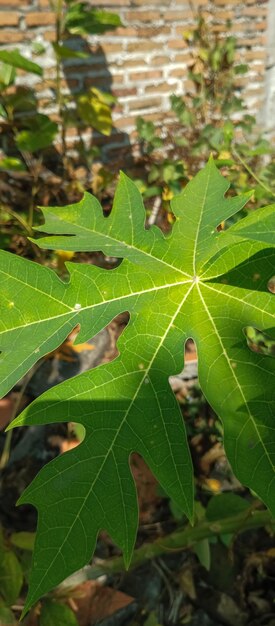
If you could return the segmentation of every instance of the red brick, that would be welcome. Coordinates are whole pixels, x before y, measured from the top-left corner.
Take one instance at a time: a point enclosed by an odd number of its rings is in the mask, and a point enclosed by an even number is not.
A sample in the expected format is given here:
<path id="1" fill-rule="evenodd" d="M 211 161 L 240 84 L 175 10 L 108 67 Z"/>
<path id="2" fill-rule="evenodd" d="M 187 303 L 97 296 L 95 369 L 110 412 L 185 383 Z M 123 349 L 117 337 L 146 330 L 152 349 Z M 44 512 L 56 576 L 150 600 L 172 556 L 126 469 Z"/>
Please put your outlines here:
<path id="1" fill-rule="evenodd" d="M 7 7 L 7 9 L 10 9 L 11 7 L 15 8 L 16 7 L 21 10 L 22 9 L 24 8 L 32 2 L 32 0 L 22 0 L 24 1 L 16 0 L 0 0 L 0 6 L 3 7 Z"/>
<path id="2" fill-rule="evenodd" d="M 232 11 L 219 10 L 215 12 L 214 15 L 215 20 L 222 20 L 226 21 L 227 20 L 232 20 L 234 17 L 234 12 Z"/>
<path id="3" fill-rule="evenodd" d="M 154 97 L 156 98 L 144 98 L 136 99 L 127 103 L 130 111 L 131 110 L 133 111 L 137 110 L 156 107 L 157 108 L 161 107 L 160 106 L 160 102 L 159 97 Z"/>
<path id="4" fill-rule="evenodd" d="M 153 27 L 149 25 L 149 27 L 145 24 L 141 27 L 137 27 L 136 32 L 136 36 L 139 38 L 145 37 L 148 38 L 153 38 L 158 36 L 159 35 L 169 35 L 171 32 L 171 28 L 168 26 Z M 158 45 L 156 42 L 156 47 L 158 47 Z"/>
<path id="5" fill-rule="evenodd" d="M 231 5 L 237 4 L 241 4 L 240 0 L 229 0 L 231 1 L 227 0 L 214 0 L 215 4 L 218 6 L 228 6 L 229 2 Z"/>
<path id="6" fill-rule="evenodd" d="M 86 88 L 92 87 L 96 87 L 100 89 L 110 89 L 112 81 L 112 78 L 106 77 L 94 77 L 86 76 L 84 80 L 84 84 Z"/>
<path id="7" fill-rule="evenodd" d="M 174 40 L 170 40 L 167 45 L 169 49 L 174 50 L 182 49 L 186 49 L 187 47 L 186 41 L 185 41 L 182 39 L 176 39 Z"/>
<path id="8" fill-rule="evenodd" d="M 103 53 L 102 52 L 106 54 L 121 53 L 122 48 L 121 44 L 118 44 L 108 43 L 102 40 L 100 45 L 101 51 L 99 51 L 99 53 Z"/>
<path id="9" fill-rule="evenodd" d="M 267 28 L 267 21 L 263 20 L 259 22 L 255 22 L 255 20 L 250 20 L 244 24 L 244 23 L 236 21 L 232 24 L 231 30 L 234 34 L 234 32 L 239 33 L 252 31 L 254 34 L 256 29 L 257 33 L 259 31 L 265 31 Z"/>
<path id="10" fill-rule="evenodd" d="M 126 97 L 129 96 L 133 96 L 137 95 L 137 89 L 134 87 L 129 88 L 127 87 L 123 87 L 116 89 L 112 89 L 112 92 L 115 97 L 120 98 Z"/>
<path id="11" fill-rule="evenodd" d="M 267 6 L 261 5 L 263 6 L 254 6 L 248 7 L 244 6 L 244 8 L 242 10 L 242 15 L 252 17 L 260 17 L 262 18 L 266 16 L 267 14 Z"/>
<path id="12" fill-rule="evenodd" d="M 53 42 L 54 42 L 56 38 L 56 34 L 54 30 L 50 30 L 43 33 L 43 37 L 46 41 Z"/>
<path id="13" fill-rule="evenodd" d="M 26 25 L 30 27 L 42 26 L 46 26 L 55 24 L 56 18 L 55 13 L 48 11 L 50 12 L 35 12 L 27 14 L 25 18 L 26 22 Z"/>
<path id="14" fill-rule="evenodd" d="M 205 5 L 209 4 L 209 0 L 193 0 L 193 2 L 192 3 L 195 9 Z M 182 4 L 182 0 L 176 0 L 176 4 Z M 230 0 L 227 0 L 227 4 L 229 1 Z"/>
<path id="15" fill-rule="evenodd" d="M 127 51 L 130 52 L 142 53 L 147 52 L 154 50 L 159 50 L 159 44 L 156 42 L 151 42 L 145 39 L 141 40 L 141 38 L 138 42 L 132 43 L 127 43 Z"/>
<path id="16" fill-rule="evenodd" d="M 13 26 L 17 26 L 19 22 L 19 15 L 18 13 L 6 12 L 1 12 L 0 15 L 0 27 Z"/>
<path id="17" fill-rule="evenodd" d="M 165 21 L 177 22 L 178 21 L 185 21 L 190 18 L 193 18 L 193 12 L 190 10 L 186 10 L 178 11 L 180 10 L 172 11 L 173 10 L 165 12 Z"/>
<path id="18" fill-rule="evenodd" d="M 125 13 L 125 19 L 131 24 L 136 21 L 138 22 L 142 21 L 143 22 L 150 23 L 155 22 L 161 19 L 161 13 L 158 11 L 130 11 Z M 166 12 L 165 14 L 165 20 L 166 18 Z"/>
<path id="19" fill-rule="evenodd" d="M 111 6 L 119 7 L 117 6 L 123 7 L 127 7 L 131 5 L 131 0 L 97 0 L 96 5 L 99 6 L 103 6 L 105 10 L 108 6 L 112 7 Z"/>
<path id="20" fill-rule="evenodd" d="M 123 70 L 123 69 L 136 68 L 134 69 L 139 68 L 139 69 L 143 67 L 146 68 L 148 68 L 148 66 L 143 59 L 127 59 L 122 63 L 116 63 L 116 67 Z"/>
<path id="21" fill-rule="evenodd" d="M 236 43 L 241 47 L 248 47 L 261 46 L 265 46 L 267 43 L 267 39 L 266 35 L 261 35 L 257 37 L 256 37 L 252 34 L 250 38 L 242 38 Z"/>
<path id="22" fill-rule="evenodd" d="M 181 54 L 176 54 L 174 57 L 174 62 L 178 63 L 189 64 L 192 60 L 193 62 L 193 58 L 194 57 L 190 56 L 188 49 L 185 53 Z"/>
<path id="23" fill-rule="evenodd" d="M 166 64 L 169 64 L 170 62 L 169 56 L 156 56 L 152 58 L 151 57 L 150 64 L 152 66 L 162 66 Z"/>
<path id="24" fill-rule="evenodd" d="M 267 55 L 267 54 L 266 50 L 257 50 L 253 49 L 255 50 L 248 50 L 244 52 L 244 58 L 248 60 L 258 60 L 265 59 Z"/>
<path id="25" fill-rule="evenodd" d="M 163 93 L 171 93 L 172 90 L 173 92 L 173 87 L 176 87 L 177 83 L 175 80 L 175 83 L 171 85 L 166 82 L 165 82 L 158 84 L 153 84 L 144 88 L 144 92 L 147 93 L 158 93 L 162 92 Z"/>
<path id="26" fill-rule="evenodd" d="M 135 122 L 136 118 L 134 115 L 129 117 L 124 117 L 120 119 L 114 120 L 114 125 L 119 129 L 121 129 L 126 128 L 131 126 L 135 126 Z"/>
<path id="27" fill-rule="evenodd" d="M 132 27 L 128 26 L 130 27 L 120 27 L 114 30 L 107 31 L 104 33 L 104 37 L 109 37 L 107 36 L 116 37 L 132 37 L 136 36 L 136 27 Z"/>
<path id="28" fill-rule="evenodd" d="M 139 82 L 148 81 L 148 80 L 161 78 L 163 76 L 163 72 L 161 71 L 153 70 L 155 71 L 139 72 L 134 72 L 129 74 L 129 78 L 130 80 L 135 82 L 135 81 Z"/>
<path id="29" fill-rule="evenodd" d="M 148 5 L 148 0 L 132 0 L 131 5 L 131 6 L 136 7 L 141 7 L 146 8 Z M 169 6 L 171 2 L 171 0 L 161 0 L 161 5 L 162 7 Z M 157 0 L 154 0 L 154 2 L 150 2 L 150 4 L 154 4 L 154 5 L 158 6 L 158 4 Z"/>
<path id="30" fill-rule="evenodd" d="M 10 44 L 22 42 L 22 41 L 27 39 L 26 33 L 20 32 L 16 30 L 12 31 L 8 31 L 5 29 L 1 30 L 0 31 L 0 44 Z"/>
<path id="31" fill-rule="evenodd" d="M 124 81 L 124 77 L 123 75 L 119 75 L 112 73 L 112 86 L 113 86 L 117 84 L 122 85 Z"/>
<path id="32" fill-rule="evenodd" d="M 169 72 L 169 77 L 174 77 L 185 78 L 186 74 L 186 69 L 183 67 L 178 67 L 180 68 L 176 68 L 170 71 Z"/>

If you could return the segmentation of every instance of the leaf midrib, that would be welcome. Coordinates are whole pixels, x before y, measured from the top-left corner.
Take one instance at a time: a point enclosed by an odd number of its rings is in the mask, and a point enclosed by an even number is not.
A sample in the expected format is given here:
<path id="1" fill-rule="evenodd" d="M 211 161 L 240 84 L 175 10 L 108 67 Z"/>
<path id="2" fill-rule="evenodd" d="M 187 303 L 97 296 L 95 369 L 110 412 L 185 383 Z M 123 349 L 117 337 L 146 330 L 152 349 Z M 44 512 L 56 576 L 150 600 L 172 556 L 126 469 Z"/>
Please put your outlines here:
<path id="1" fill-rule="evenodd" d="M 193 275 L 196 276 L 196 257 L 198 244 L 198 240 L 200 232 L 201 223 L 204 215 L 204 209 L 208 192 L 209 183 L 210 179 L 210 172 L 208 169 L 206 183 L 205 187 L 205 191 L 201 205 L 200 216 L 197 227 L 194 244 L 193 255 Z"/>
<path id="2" fill-rule="evenodd" d="M 265 453 L 271 467 L 272 471 L 274 471 L 274 466 L 271 460 L 268 452 L 260 434 L 256 423 L 248 405 L 245 395 L 237 377 L 219 333 L 213 318 L 209 310 L 201 292 L 199 285 L 198 286 L 198 291 L 201 301 L 206 312 L 208 316 L 209 320 L 213 327 L 218 341 L 221 347 L 222 351 L 232 375 L 243 401 L 244 405 L 247 410 L 248 419 L 252 422 L 258 437 L 259 442 L 262 446 L 262 448 Z M 237 452 L 236 445 L 235 452 L 235 457 L 234 462 L 236 467 L 238 467 Z M 246 424 L 245 424 L 240 432 L 237 437 L 236 442 L 237 442 L 239 438 L 242 431 Z"/>
<path id="3" fill-rule="evenodd" d="M 100 306 L 113 303 L 127 299 L 129 299 L 145 294 L 152 292 L 156 292 L 164 289 L 168 289 L 172 287 L 184 285 L 192 282 L 191 278 L 190 280 L 181 281 L 177 281 L 173 283 L 169 283 L 164 285 L 160 285 L 149 289 L 143 289 L 139 291 L 130 293 L 126 295 L 121 295 L 116 298 L 113 298 L 109 300 L 103 300 L 97 303 L 82 307 L 76 311 L 72 306 L 68 311 L 59 315 L 52 316 L 49 318 L 45 318 L 38 320 L 33 321 L 26 324 L 22 324 L 11 329 L 6 329 L 0 332 L 0 337 L 8 332 L 14 333 L 20 329 L 52 321 L 56 319 L 61 319 L 67 316 L 73 315 L 72 317 L 81 315 L 81 313 L 90 309 L 94 309 Z"/>
<path id="4" fill-rule="evenodd" d="M 95 235 L 109 239 L 113 243 L 118 244 L 125 247 L 126 251 L 130 249 L 153 260 L 157 263 L 160 263 L 171 269 L 175 270 L 184 276 L 191 278 L 189 274 L 180 269 L 176 266 L 166 262 L 162 259 L 147 252 L 133 245 L 117 239 L 108 235 L 104 233 L 99 232 L 90 228 L 89 229 L 81 225 L 81 227 L 77 226 L 79 230 L 87 231 L 87 233 L 91 235 Z M 35 243 L 43 248 L 43 245 L 40 243 L 43 242 L 43 238 L 40 240 L 31 240 Z M 57 237 L 67 237 L 63 234 L 53 235 L 52 238 Z M 71 222 L 66 222 L 66 219 L 61 221 L 71 226 Z M 66 235 L 71 237 L 75 237 L 78 235 L 72 234 Z M 167 240 L 163 237 L 163 243 Z M 135 264 L 135 261 L 133 261 L 129 258 L 130 261 Z M 127 258 L 127 253 L 124 257 Z"/>

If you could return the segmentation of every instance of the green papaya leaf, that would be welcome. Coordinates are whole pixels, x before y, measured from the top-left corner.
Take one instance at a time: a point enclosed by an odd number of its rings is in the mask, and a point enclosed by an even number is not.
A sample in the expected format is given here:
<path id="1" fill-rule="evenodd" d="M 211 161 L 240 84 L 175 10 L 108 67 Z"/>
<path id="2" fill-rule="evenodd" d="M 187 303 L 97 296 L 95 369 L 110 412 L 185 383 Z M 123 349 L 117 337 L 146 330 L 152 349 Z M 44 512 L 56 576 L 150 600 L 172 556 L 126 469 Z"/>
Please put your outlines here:
<path id="1" fill-rule="evenodd" d="M 78 622 L 75 615 L 68 605 L 59 603 L 53 600 L 48 599 L 43 602 L 40 617 L 40 626 L 78 626 Z"/>
<path id="2" fill-rule="evenodd" d="M 91 8 L 87 3 L 78 3 L 76 4 L 71 4 L 66 12 L 65 23 L 65 27 L 71 34 L 76 35 L 98 34 L 115 29 L 120 26 L 123 26 L 119 15 L 109 12 Z"/>
<path id="3" fill-rule="evenodd" d="M 130 321 L 118 342 L 119 355 L 115 360 L 48 390 L 23 411 L 11 426 L 42 424 L 64 421 L 82 423 L 87 435 L 78 447 L 60 456 L 42 469 L 18 502 L 32 504 L 40 511 L 26 611 L 43 594 L 90 560 L 99 530 L 104 528 L 123 551 L 126 565 L 130 562 L 135 540 L 138 516 L 136 492 L 129 466 L 129 455 L 134 451 L 142 455 L 167 494 L 189 518 L 193 519 L 193 472 L 181 413 L 167 378 L 183 369 L 184 342 L 191 336 L 197 345 L 199 381 L 204 394 L 223 423 L 225 448 L 236 477 L 256 492 L 275 514 L 273 419 L 275 379 L 275 359 L 249 350 L 244 331 L 249 326 L 274 334 L 274 295 L 267 290 L 267 283 L 274 272 L 275 250 L 265 242 L 244 238 L 234 232 L 219 230 L 218 225 L 242 209 L 249 196 L 224 197 L 229 186 L 212 161 L 173 199 L 171 207 L 176 220 L 171 233 L 167 237 L 155 226 L 145 229 L 145 211 L 138 188 L 122 173 L 110 216 L 106 219 L 97 200 L 87 193 L 80 203 L 65 207 L 44 209 L 45 223 L 39 230 L 46 235 L 36 241 L 42 248 L 99 251 L 124 259 L 116 269 L 105 270 L 89 264 L 68 263 L 69 281 L 63 282 L 52 270 L 5 252 L 0 252 L 1 283 L 0 350 L 1 388 L 3 395 L 42 356 L 57 347 L 77 324 L 81 327 L 75 343 L 86 342 L 122 311 L 130 311 Z"/>
<path id="4" fill-rule="evenodd" d="M 9 551 L 5 551 L 1 556 L 0 563 L 0 592 L 4 599 L 8 605 L 12 605 L 17 599 L 19 595 L 23 582 L 23 575 L 21 566 L 16 556 L 13 552 Z"/>
<path id="5" fill-rule="evenodd" d="M 230 232 L 242 237 L 246 237 L 250 239 L 266 243 L 275 247 L 275 230 L 274 226 L 275 218 L 275 204 L 272 205 L 258 209 L 252 212 L 245 218 L 240 221 L 236 222 L 236 224 L 231 227 Z"/>
<path id="6" fill-rule="evenodd" d="M 28 72 L 36 74 L 40 76 L 44 75 L 42 67 L 26 58 L 20 54 L 19 50 L 15 49 L 13 50 L 0 50 L 0 60 L 14 68 L 22 69 Z"/>

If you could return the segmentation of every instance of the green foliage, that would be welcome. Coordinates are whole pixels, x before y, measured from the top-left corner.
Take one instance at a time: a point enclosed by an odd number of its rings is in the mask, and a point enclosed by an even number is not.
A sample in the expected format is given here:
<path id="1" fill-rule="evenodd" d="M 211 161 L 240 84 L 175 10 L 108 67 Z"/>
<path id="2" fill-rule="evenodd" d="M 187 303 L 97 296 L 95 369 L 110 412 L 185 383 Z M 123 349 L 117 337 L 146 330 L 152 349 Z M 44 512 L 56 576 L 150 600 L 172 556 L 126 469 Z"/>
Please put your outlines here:
<path id="1" fill-rule="evenodd" d="M 104 528 L 123 551 L 126 565 L 130 562 L 135 540 L 138 517 L 135 487 L 129 467 L 129 456 L 133 450 L 141 454 L 170 498 L 189 518 L 193 519 L 193 471 L 181 414 L 167 378 L 183 369 L 183 344 L 191 336 L 197 345 L 200 384 L 207 399 L 223 423 L 225 448 L 234 472 L 241 482 L 254 490 L 274 514 L 274 460 L 273 423 L 275 360 L 249 349 L 244 331 L 250 325 L 274 337 L 274 297 L 267 289 L 267 284 L 274 271 L 274 247 L 265 241 L 264 228 L 258 240 L 250 239 L 250 216 L 229 229 L 219 230 L 218 226 L 242 209 L 250 195 L 224 198 L 228 185 L 211 161 L 171 203 L 176 220 L 171 234 L 166 238 L 158 228 L 144 229 L 145 214 L 140 194 L 135 185 L 122 173 L 116 193 L 111 215 L 106 219 L 97 200 L 87 194 L 80 203 L 66 207 L 44 209 L 45 223 L 39 230 L 47 235 L 36 241 L 42 249 L 97 250 L 124 260 L 116 269 L 109 271 L 90 265 L 67 263 L 70 281 L 62 282 L 51 270 L 5 252 L 1 252 L 1 392 L 5 394 L 40 357 L 57 347 L 79 323 L 80 329 L 76 342 L 80 343 L 93 336 L 122 311 L 130 311 L 130 321 L 119 341 L 120 355 L 114 361 L 61 384 L 40 396 L 13 422 L 14 426 L 70 421 L 82 423 L 87 435 L 79 446 L 45 466 L 19 500 L 31 503 L 39 510 L 38 530 L 26 610 L 43 594 L 89 560 L 94 549 L 99 529 Z M 269 225 L 274 233 L 274 206 L 266 211 L 273 216 Z M 262 212 L 255 213 L 260 225 Z"/>
<path id="2" fill-rule="evenodd" d="M 116 14 L 105 11 L 92 8 L 88 3 L 76 2 L 71 2 L 65 14 L 65 28 L 69 33 L 78 35 L 101 34 L 107 31 L 110 31 L 122 25 L 120 17 Z"/>
<path id="3" fill-rule="evenodd" d="M 67 605 L 59 603 L 53 600 L 45 600 L 43 603 L 40 616 L 40 626 L 78 626 L 78 622 L 72 610 Z"/>
<path id="4" fill-rule="evenodd" d="M 39 102 L 34 89 L 17 85 L 17 69 L 43 77 L 42 67 L 37 63 L 22 56 L 18 50 L 0 50 L 0 124 L 2 133 L 0 169 L 9 171 L 9 177 L 25 171 L 27 183 L 22 191 L 26 196 L 25 206 L 28 206 L 27 224 L 32 227 L 33 213 L 36 203 L 42 200 L 44 193 L 55 199 L 63 184 L 62 192 L 68 196 L 68 201 L 75 198 L 87 188 L 91 187 L 91 169 L 95 156 L 99 157 L 99 151 L 87 147 L 81 138 L 81 132 L 90 127 L 104 135 L 110 135 L 112 128 L 112 107 L 116 98 L 92 86 L 86 93 L 73 93 L 65 94 L 62 85 L 62 63 L 71 59 L 84 59 L 92 61 L 91 53 L 74 50 L 66 40 L 72 35 L 86 35 L 102 33 L 122 25 L 118 15 L 101 10 L 95 10 L 85 3 L 73 2 L 68 3 L 61 1 L 54 4 L 56 22 L 55 26 L 56 40 L 51 44 L 55 60 L 55 73 L 50 81 L 51 95 L 50 104 L 56 106 L 58 117 L 57 122 L 52 120 L 49 116 L 38 111 Z M 83 183 L 76 181 L 75 170 L 75 161 L 67 156 L 67 131 L 70 126 L 79 129 L 78 162 L 86 169 Z M 10 191 L 13 201 L 12 212 L 13 223 L 17 219 L 16 227 L 25 230 L 23 221 L 20 217 L 21 195 L 19 207 L 14 206 L 14 193 Z M 44 46 L 32 46 L 33 55 L 39 56 L 45 52 Z M 58 136 L 61 146 L 61 158 L 53 149 L 54 143 Z M 56 192 L 48 182 L 58 178 L 59 188 Z M 9 213 L 7 230 L 10 225 L 11 213 Z M 54 171 L 49 172 L 49 162 Z M 4 218 L 4 227 L 7 222 Z"/>
<path id="5" fill-rule="evenodd" d="M 249 69 L 247 65 L 236 63 L 236 40 L 230 33 L 230 23 L 226 24 L 229 34 L 225 36 L 213 32 L 212 23 L 207 21 L 200 10 L 196 17 L 194 30 L 182 34 L 191 52 L 188 76 L 190 86 L 183 96 L 172 94 L 170 98 L 171 113 L 174 117 L 174 122 L 169 124 L 162 123 L 161 128 L 142 118 L 137 119 L 136 125 L 141 147 L 141 154 L 144 160 L 144 173 L 138 183 L 145 199 L 153 198 L 157 195 L 161 197 L 163 207 L 168 210 L 168 201 L 177 193 L 195 173 L 204 159 L 205 163 L 211 150 L 214 155 L 216 164 L 219 168 L 227 168 L 227 173 L 233 189 L 237 192 L 254 187 L 254 200 L 259 206 L 274 200 L 275 195 L 274 180 L 274 150 L 269 142 L 258 133 L 255 118 L 248 113 L 240 87 L 240 76 L 245 75 Z M 167 154 L 166 165 L 166 177 L 163 170 L 163 154 Z M 151 199 L 147 207 L 153 207 Z"/>
<path id="6" fill-rule="evenodd" d="M 21 604 L 24 591 L 24 584 L 28 583 L 28 578 L 30 563 L 28 556 L 33 551 L 35 538 L 35 533 L 27 532 L 17 532 L 10 535 L 5 531 L 0 528 L 0 625 L 18 625 L 16 617 L 19 608 L 12 606 L 17 604 L 19 597 Z M 58 591 L 54 591 L 52 597 L 44 600 L 41 609 L 36 616 L 36 622 L 41 626 L 77 626 L 78 622 L 73 612 L 65 602 L 66 600 L 66 592 L 63 592 L 63 602 L 60 597 L 60 591 L 58 600 Z"/>
<path id="7" fill-rule="evenodd" d="M 0 61 L 5 63 L 5 64 L 17 69 L 21 69 L 27 72 L 34 73 L 42 77 L 43 72 L 42 68 L 37 64 L 22 56 L 18 50 L 7 51 L 2 49 L 0 52 Z"/>
<path id="8" fill-rule="evenodd" d="M 77 96 L 77 110 L 82 120 L 87 126 L 91 126 L 100 132 L 104 135 L 110 135 L 112 128 L 112 118 L 110 105 L 115 102 L 115 98 L 110 95 L 104 93 L 98 89 L 94 88 L 90 88 L 87 93 Z"/>
<path id="9" fill-rule="evenodd" d="M 1 593 L 4 600 L 9 606 L 13 604 L 16 600 L 19 595 L 23 582 L 23 574 L 21 566 L 16 556 L 13 552 L 9 550 L 5 550 L 1 555 L 0 571 Z"/>
<path id="10" fill-rule="evenodd" d="M 242 514 L 250 509 L 249 503 L 243 498 L 235 494 L 231 493 L 225 493 L 219 495 L 213 496 L 210 500 L 207 507 L 206 514 L 206 518 L 210 521 L 217 521 L 235 515 Z"/>
<path id="11" fill-rule="evenodd" d="M 16 134 L 16 143 L 19 150 L 23 152 L 25 151 L 30 152 L 37 152 L 47 147 L 52 144 L 58 131 L 58 125 L 47 116 L 43 114 L 37 113 L 34 119 L 26 119 L 26 128 Z"/>

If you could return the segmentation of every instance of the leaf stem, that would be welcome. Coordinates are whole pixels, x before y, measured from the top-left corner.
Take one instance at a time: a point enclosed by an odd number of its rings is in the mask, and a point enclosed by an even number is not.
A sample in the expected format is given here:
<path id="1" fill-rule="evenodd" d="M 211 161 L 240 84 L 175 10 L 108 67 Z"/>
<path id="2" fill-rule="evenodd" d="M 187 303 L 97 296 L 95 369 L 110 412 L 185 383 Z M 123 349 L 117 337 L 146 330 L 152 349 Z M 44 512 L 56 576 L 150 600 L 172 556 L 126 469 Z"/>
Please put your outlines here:
<path id="1" fill-rule="evenodd" d="M 275 528 L 275 520 L 267 510 L 261 511 L 252 510 L 248 517 L 247 513 L 215 521 L 203 521 L 193 527 L 189 525 L 185 526 L 183 529 L 177 530 L 166 536 L 159 538 L 151 544 L 145 544 L 134 551 L 130 567 L 131 570 L 148 561 L 170 551 L 182 551 L 190 548 L 198 542 L 204 539 L 214 537 L 220 534 L 235 534 L 263 526 L 270 525 Z M 91 566 L 87 572 L 88 577 L 95 569 L 99 569 L 104 573 L 118 573 L 125 569 L 123 557 L 115 557 L 106 561 L 96 561 L 95 566 Z"/>
<path id="2" fill-rule="evenodd" d="M 253 177 L 256 182 L 270 194 L 274 197 L 275 197 L 275 192 L 273 192 L 271 188 L 266 185 L 265 184 L 253 171 L 233 145 L 232 147 L 232 153 L 238 158 L 241 163 L 245 168 L 249 174 Z"/>

